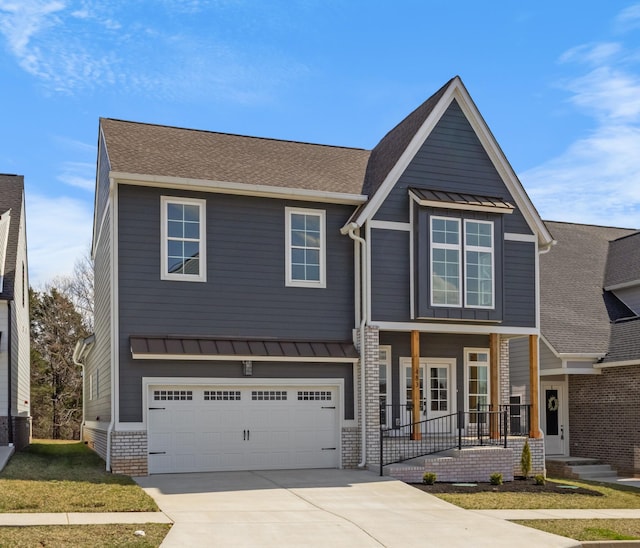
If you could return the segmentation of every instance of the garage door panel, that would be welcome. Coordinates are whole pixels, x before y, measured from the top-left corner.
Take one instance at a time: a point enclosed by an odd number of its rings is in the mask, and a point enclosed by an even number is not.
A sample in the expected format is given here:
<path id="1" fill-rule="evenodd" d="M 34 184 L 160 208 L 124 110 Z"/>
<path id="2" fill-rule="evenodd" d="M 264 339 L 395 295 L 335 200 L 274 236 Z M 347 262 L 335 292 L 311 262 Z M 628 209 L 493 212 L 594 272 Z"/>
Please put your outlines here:
<path id="1" fill-rule="evenodd" d="M 338 416 L 335 406 L 336 390 L 331 388 L 285 387 L 167 387 L 152 387 L 150 394 L 150 408 L 163 406 L 163 411 L 149 410 L 148 417 L 149 451 L 167 452 L 165 455 L 149 455 L 149 473 L 231 470 L 326 467 L 338 467 Z M 153 400 L 154 395 L 165 400 Z"/>

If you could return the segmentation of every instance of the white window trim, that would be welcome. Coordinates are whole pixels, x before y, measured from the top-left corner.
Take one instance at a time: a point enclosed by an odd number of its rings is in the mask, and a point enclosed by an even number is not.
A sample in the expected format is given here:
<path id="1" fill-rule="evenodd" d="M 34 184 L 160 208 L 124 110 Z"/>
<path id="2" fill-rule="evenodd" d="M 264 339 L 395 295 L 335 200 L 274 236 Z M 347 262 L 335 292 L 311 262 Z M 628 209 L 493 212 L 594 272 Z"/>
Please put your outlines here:
<path id="1" fill-rule="evenodd" d="M 487 373 L 487 403 L 491 403 L 490 399 L 491 393 L 491 387 L 490 366 L 491 356 L 489 348 L 478 348 L 464 347 L 464 411 L 469 412 L 475 411 L 468 408 L 469 406 L 469 381 L 470 377 L 469 372 L 470 363 L 469 358 L 469 354 L 474 353 L 486 353 L 488 358 L 486 363 Z M 473 362 L 473 365 L 475 365 L 483 362 Z"/>
<path id="2" fill-rule="evenodd" d="M 463 253 L 462 262 L 464 265 L 464 298 L 465 308 L 482 309 L 486 309 L 491 310 L 495 309 L 495 237 L 494 230 L 495 226 L 493 221 L 489 221 L 469 219 L 464 219 L 463 248 Z M 492 286 L 491 291 L 492 303 L 490 306 L 476 305 L 468 305 L 468 287 L 466 251 L 491 252 L 491 266 Z M 485 224 L 490 226 L 491 232 L 491 248 L 466 245 L 467 225 L 469 223 Z"/>
<path id="3" fill-rule="evenodd" d="M 285 207 L 285 257 L 286 263 L 285 267 L 286 273 L 285 286 L 290 287 L 326 288 L 326 211 L 318 209 L 301 208 Z M 320 279 L 317 281 L 311 281 L 293 280 L 292 273 L 291 251 L 292 247 L 291 238 L 291 220 L 292 214 L 314 215 L 319 217 L 320 221 Z"/>
<path id="4" fill-rule="evenodd" d="M 392 363 L 392 345 L 379 345 L 379 351 L 384 351 L 386 359 L 384 361 L 380 360 L 379 365 L 384 366 L 386 377 L 386 390 L 385 394 L 378 394 L 380 395 L 384 395 L 388 406 L 391 405 L 392 401 L 391 381 L 392 377 L 391 367 Z M 387 408 L 387 424 L 382 426 L 391 427 L 390 421 L 391 415 L 390 410 Z"/>
<path id="5" fill-rule="evenodd" d="M 431 216 L 429 219 L 429 273 L 430 279 L 429 283 L 430 291 L 430 303 L 431 307 L 444 308 L 462 308 L 462 304 L 463 300 L 462 293 L 463 280 L 462 275 L 463 251 L 462 240 L 464 236 L 462 232 L 461 219 L 441 216 Z M 433 278 L 433 253 L 434 249 L 444 249 L 457 250 L 459 255 L 458 264 L 458 281 L 459 279 L 458 296 L 459 304 L 444 304 L 434 303 Z M 440 243 L 436 244 L 433 240 L 433 220 L 455 221 L 458 225 L 458 231 L 459 243 L 456 245 L 452 244 Z"/>
<path id="6" fill-rule="evenodd" d="M 207 265 L 206 250 L 206 200 L 169 196 L 161 196 L 161 280 L 200 282 L 206 282 Z M 169 203 L 189 205 L 194 205 L 198 206 L 200 214 L 199 239 L 200 248 L 199 261 L 199 275 L 168 273 L 168 250 L 167 211 Z"/>

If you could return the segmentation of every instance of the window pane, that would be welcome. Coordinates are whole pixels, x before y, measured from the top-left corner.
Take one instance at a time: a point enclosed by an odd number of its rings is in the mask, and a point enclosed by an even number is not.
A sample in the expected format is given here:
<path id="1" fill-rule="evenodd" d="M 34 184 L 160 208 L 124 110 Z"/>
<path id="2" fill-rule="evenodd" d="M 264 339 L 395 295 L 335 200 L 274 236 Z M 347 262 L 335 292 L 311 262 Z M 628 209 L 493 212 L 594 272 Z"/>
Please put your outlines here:
<path id="1" fill-rule="evenodd" d="M 320 246 L 320 234 L 317 232 L 308 232 L 307 231 L 304 245 L 308 247 L 312 247 L 319 248 Z"/>
<path id="2" fill-rule="evenodd" d="M 171 257 L 183 257 L 183 242 L 180 240 L 168 240 L 168 255 Z"/>
<path id="3" fill-rule="evenodd" d="M 191 222 L 199 222 L 199 207 L 195 205 L 184 205 L 184 220 Z"/>
<path id="4" fill-rule="evenodd" d="M 195 242 L 185 241 L 184 244 L 184 258 L 191 258 L 199 256 L 199 243 Z"/>
<path id="5" fill-rule="evenodd" d="M 182 270 L 183 261 L 182 257 L 168 257 L 168 273 L 183 273 Z"/>
<path id="6" fill-rule="evenodd" d="M 305 250 L 303 249 L 293 248 L 291 251 L 291 256 L 292 264 L 297 265 L 304 265 L 305 263 Z"/>
<path id="7" fill-rule="evenodd" d="M 301 246 L 299 247 L 305 246 L 306 242 L 306 235 L 304 231 L 296 230 L 291 230 L 291 244 L 294 246 Z"/>
<path id="8" fill-rule="evenodd" d="M 319 251 L 315 250 L 306 250 L 306 261 L 307 265 L 310 265 L 319 266 L 320 260 L 320 255 Z"/>
<path id="9" fill-rule="evenodd" d="M 167 203 L 167 216 L 168 220 L 176 220 L 183 221 L 183 204 Z"/>
<path id="10" fill-rule="evenodd" d="M 292 279 L 297 280 L 304 281 L 305 279 L 305 269 L 304 265 L 294 265 L 296 264 L 292 265 Z"/>
<path id="11" fill-rule="evenodd" d="M 309 281 L 319 281 L 320 279 L 320 270 L 318 266 L 307 266 L 306 271 L 306 280 Z"/>
<path id="12" fill-rule="evenodd" d="M 306 224 L 306 228 L 307 232 L 316 232 L 319 236 L 320 230 L 320 217 L 317 215 L 305 215 Z"/>
<path id="13" fill-rule="evenodd" d="M 304 231 L 305 229 L 305 215 L 292 213 L 294 214 L 291 214 L 291 226 L 292 230 L 297 230 Z"/>
<path id="14" fill-rule="evenodd" d="M 181 238 L 184 236 L 183 231 L 183 222 L 169 221 L 168 224 L 168 236 L 171 238 Z"/>
<path id="15" fill-rule="evenodd" d="M 200 228 L 199 223 L 195 222 L 186 222 L 184 225 L 184 237 L 192 239 L 198 239 L 200 234 Z"/>

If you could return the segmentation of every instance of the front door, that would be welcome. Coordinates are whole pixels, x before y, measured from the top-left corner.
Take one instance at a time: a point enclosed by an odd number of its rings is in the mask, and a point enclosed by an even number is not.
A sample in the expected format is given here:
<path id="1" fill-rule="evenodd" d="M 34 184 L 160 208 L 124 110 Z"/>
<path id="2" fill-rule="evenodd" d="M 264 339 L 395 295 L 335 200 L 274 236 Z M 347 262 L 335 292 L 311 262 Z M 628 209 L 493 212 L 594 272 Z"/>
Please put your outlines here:
<path id="1" fill-rule="evenodd" d="M 434 419 L 453 413 L 452 407 L 454 388 L 452 384 L 452 372 L 455 360 L 443 359 L 420 359 L 419 380 L 420 420 Z M 401 404 L 406 405 L 412 403 L 412 390 L 411 359 L 401 359 L 401 377 L 404 381 L 403 388 L 401 392 Z M 409 411 L 407 415 L 410 421 L 411 415 Z M 443 430 L 439 424 L 438 430 Z"/>
<path id="2" fill-rule="evenodd" d="M 541 412 L 541 423 L 545 436 L 545 453 L 548 455 L 565 455 L 565 429 L 564 406 L 565 382 L 541 383 L 541 397 L 543 406 Z"/>

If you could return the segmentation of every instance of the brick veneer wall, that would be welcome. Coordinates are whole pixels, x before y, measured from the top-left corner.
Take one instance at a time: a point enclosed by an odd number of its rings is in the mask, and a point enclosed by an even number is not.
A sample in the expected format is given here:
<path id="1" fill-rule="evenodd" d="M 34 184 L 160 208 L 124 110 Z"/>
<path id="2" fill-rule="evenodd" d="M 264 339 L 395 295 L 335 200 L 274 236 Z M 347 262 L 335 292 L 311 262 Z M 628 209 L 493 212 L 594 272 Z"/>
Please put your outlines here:
<path id="1" fill-rule="evenodd" d="M 545 463 L 544 440 L 543 438 L 534 439 L 530 438 L 528 440 L 532 461 L 532 468 L 530 474 L 531 476 L 540 474 L 546 475 Z M 521 464 L 520 463 L 523 449 L 526 438 L 508 438 L 508 446 L 513 449 L 513 470 L 514 476 L 522 476 Z"/>
<path id="2" fill-rule="evenodd" d="M 143 476 L 148 474 L 147 447 L 147 435 L 146 431 L 123 432 L 117 432 L 113 431 L 111 435 L 111 472 L 137 476 Z"/>
<path id="3" fill-rule="evenodd" d="M 621 475 L 640 476 L 640 397 L 640 365 L 634 366 L 603 368 L 601 375 L 569 375 L 569 408 L 570 452 L 571 456 L 597 458 L 610 465 Z"/>
<path id="4" fill-rule="evenodd" d="M 499 375 L 500 383 L 499 394 L 500 400 L 499 404 L 504 405 L 509 404 L 510 400 L 510 374 L 509 367 L 510 363 L 509 350 L 509 340 L 503 337 L 499 336 Z"/>
<path id="5" fill-rule="evenodd" d="M 361 442 L 360 427 L 347 427 L 342 429 L 342 468 L 356 468 L 360 461 L 360 448 Z"/>
<path id="6" fill-rule="evenodd" d="M 373 326 L 369 326 L 365 328 L 365 388 L 366 425 L 366 460 L 368 464 L 379 464 L 380 438 L 380 411 L 379 388 L 379 331 L 377 327 Z"/>

